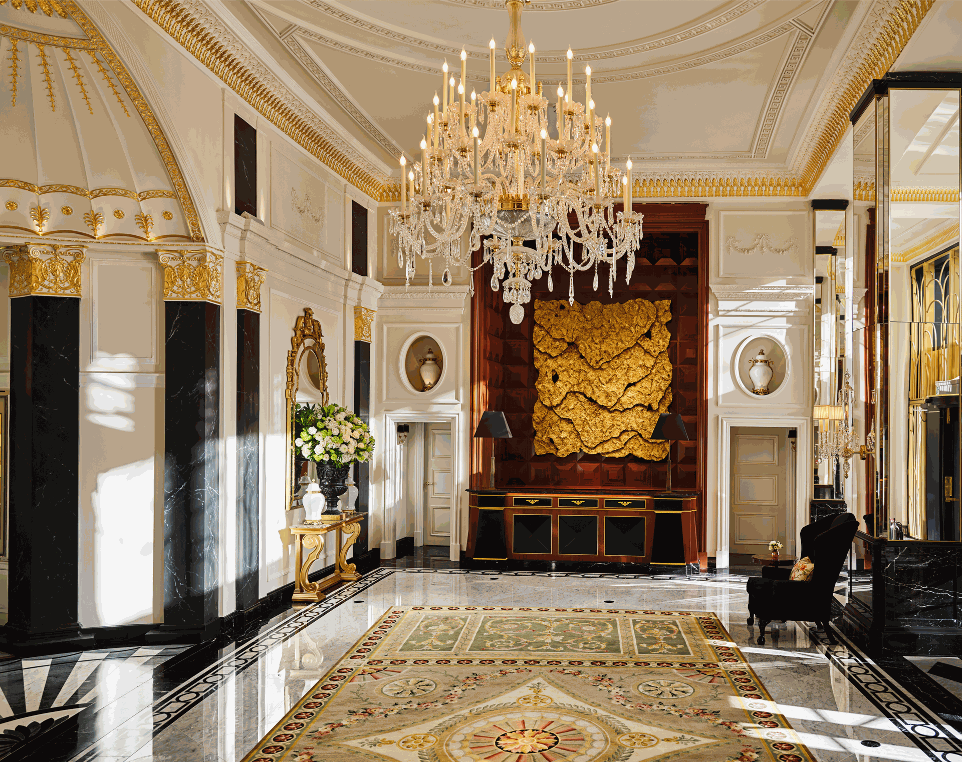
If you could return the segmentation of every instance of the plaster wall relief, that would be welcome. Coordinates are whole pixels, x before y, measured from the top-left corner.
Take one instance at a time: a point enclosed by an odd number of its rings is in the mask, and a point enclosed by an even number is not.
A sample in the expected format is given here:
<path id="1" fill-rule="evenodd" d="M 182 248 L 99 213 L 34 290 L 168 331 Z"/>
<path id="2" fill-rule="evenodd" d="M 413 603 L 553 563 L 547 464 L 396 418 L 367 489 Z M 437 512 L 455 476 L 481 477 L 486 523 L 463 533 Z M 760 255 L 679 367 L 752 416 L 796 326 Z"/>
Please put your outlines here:
<path id="1" fill-rule="evenodd" d="M 808 230 L 808 212 L 798 210 L 760 211 L 721 210 L 718 214 L 717 239 L 720 251 L 712 276 L 712 283 L 749 283 L 758 284 L 759 280 L 787 279 L 784 282 L 802 284 L 804 279 L 812 277 L 812 268 L 807 255 L 811 234 Z"/>
<path id="2" fill-rule="evenodd" d="M 285 152 L 272 145 L 270 170 L 271 186 L 271 219 L 273 227 L 313 249 L 323 250 L 327 248 L 328 189 L 326 183 L 301 164 L 288 157 Z"/>

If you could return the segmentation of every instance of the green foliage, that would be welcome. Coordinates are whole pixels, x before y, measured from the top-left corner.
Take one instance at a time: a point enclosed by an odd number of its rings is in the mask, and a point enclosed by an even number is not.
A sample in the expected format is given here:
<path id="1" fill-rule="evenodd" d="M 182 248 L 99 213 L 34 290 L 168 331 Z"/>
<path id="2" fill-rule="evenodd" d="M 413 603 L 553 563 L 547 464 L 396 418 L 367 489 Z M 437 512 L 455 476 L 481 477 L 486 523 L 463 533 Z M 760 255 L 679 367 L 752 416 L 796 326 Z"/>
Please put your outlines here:
<path id="1" fill-rule="evenodd" d="M 303 457 L 317 462 L 330 461 L 339 467 L 355 461 L 362 462 L 369 461 L 373 453 L 375 443 L 368 426 L 352 412 L 336 404 L 325 405 L 297 404 L 294 412 L 295 450 Z"/>

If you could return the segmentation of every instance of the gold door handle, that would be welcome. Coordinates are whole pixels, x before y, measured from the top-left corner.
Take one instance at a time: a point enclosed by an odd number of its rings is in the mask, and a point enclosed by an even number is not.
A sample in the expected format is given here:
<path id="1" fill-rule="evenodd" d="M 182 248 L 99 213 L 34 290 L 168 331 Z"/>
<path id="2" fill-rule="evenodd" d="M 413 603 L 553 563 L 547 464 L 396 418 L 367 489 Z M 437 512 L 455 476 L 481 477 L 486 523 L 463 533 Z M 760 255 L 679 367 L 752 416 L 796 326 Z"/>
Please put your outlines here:
<path id="1" fill-rule="evenodd" d="M 430 486 L 434 486 L 435 483 L 433 482 L 425 482 L 423 486 L 425 487 Z"/>

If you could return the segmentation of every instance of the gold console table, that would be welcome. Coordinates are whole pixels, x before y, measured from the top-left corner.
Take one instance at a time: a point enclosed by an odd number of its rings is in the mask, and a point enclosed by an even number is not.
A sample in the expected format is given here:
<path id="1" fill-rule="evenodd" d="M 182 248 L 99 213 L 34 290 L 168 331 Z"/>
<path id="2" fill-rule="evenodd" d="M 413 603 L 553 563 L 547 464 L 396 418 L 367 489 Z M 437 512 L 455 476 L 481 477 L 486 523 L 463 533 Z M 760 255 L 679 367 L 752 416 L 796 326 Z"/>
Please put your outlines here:
<path id="1" fill-rule="evenodd" d="M 299 604 L 304 605 L 321 601 L 325 598 L 323 591 L 339 582 L 357 580 L 360 576 L 357 572 L 355 563 L 347 563 L 347 553 L 359 536 L 362 522 L 367 514 L 353 512 L 341 514 L 345 517 L 337 521 L 312 525 L 299 525 L 290 527 L 295 539 L 295 585 L 292 601 L 295 605 Z M 336 548 L 335 571 L 330 575 L 316 582 L 309 581 L 310 568 L 324 550 L 325 540 L 324 534 L 336 532 Z M 308 552 L 305 558 L 305 548 Z"/>

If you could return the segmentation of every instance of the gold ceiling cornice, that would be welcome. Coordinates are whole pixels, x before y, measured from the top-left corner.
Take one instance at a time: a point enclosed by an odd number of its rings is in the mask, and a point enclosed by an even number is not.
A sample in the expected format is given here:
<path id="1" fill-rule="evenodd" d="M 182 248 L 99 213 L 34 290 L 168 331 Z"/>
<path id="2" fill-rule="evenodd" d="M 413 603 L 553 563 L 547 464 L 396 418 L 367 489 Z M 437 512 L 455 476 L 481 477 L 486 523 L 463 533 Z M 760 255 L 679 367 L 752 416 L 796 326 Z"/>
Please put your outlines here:
<path id="1" fill-rule="evenodd" d="M 861 42 L 849 61 L 842 63 L 840 80 L 823 94 L 820 112 L 813 121 L 820 130 L 807 154 L 801 159 L 799 175 L 807 188 L 813 187 L 838 147 L 849 125 L 849 115 L 870 82 L 885 75 L 936 0 L 886 0 L 879 5 L 889 6 L 874 18 L 868 18 L 865 24 L 872 36 Z"/>
<path id="2" fill-rule="evenodd" d="M 912 261 L 922 255 L 931 253 L 959 237 L 959 226 L 957 222 L 950 221 L 914 245 L 892 253 L 892 261 L 900 263 L 904 263 Z"/>
<path id="3" fill-rule="evenodd" d="M 219 34 L 215 35 L 197 15 L 183 3 L 173 0 L 132 0 L 136 6 L 242 98 L 293 140 L 348 182 L 373 198 L 380 199 L 384 184 L 382 180 L 353 161 L 335 146 L 331 135 L 326 135 L 300 113 L 304 107 L 288 94 L 287 98 L 265 83 L 263 75 L 251 69 L 234 54 Z"/>
<path id="4" fill-rule="evenodd" d="M 848 126 L 849 113 L 871 80 L 884 76 L 936 0 L 877 0 L 877 9 L 865 26 L 870 27 L 866 37 L 857 43 L 835 82 L 823 96 L 820 112 L 814 121 L 813 134 L 800 150 L 794 169 L 756 173 L 744 172 L 691 173 L 686 175 L 653 173 L 635 181 L 637 197 L 699 197 L 806 196 L 828 164 Z M 361 167 L 336 147 L 331 140 L 299 113 L 300 105 L 284 98 L 267 85 L 261 73 L 254 71 L 232 53 L 222 34 L 229 34 L 228 30 L 213 30 L 181 0 L 132 0 L 137 7 L 252 106 L 296 142 L 350 183 L 376 200 L 387 202 L 399 200 L 397 180 L 387 182 Z"/>

